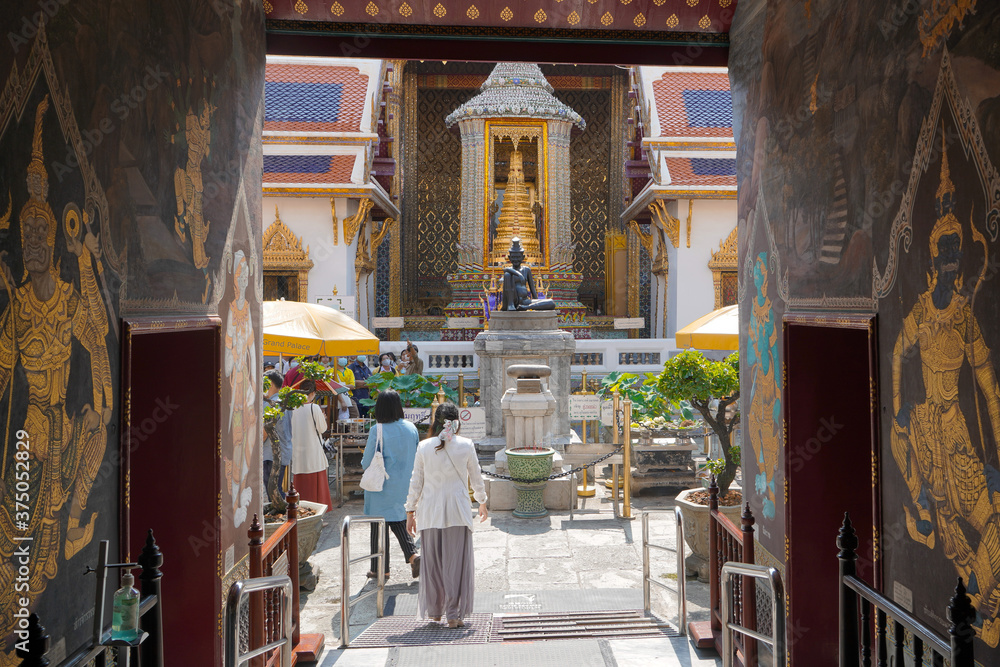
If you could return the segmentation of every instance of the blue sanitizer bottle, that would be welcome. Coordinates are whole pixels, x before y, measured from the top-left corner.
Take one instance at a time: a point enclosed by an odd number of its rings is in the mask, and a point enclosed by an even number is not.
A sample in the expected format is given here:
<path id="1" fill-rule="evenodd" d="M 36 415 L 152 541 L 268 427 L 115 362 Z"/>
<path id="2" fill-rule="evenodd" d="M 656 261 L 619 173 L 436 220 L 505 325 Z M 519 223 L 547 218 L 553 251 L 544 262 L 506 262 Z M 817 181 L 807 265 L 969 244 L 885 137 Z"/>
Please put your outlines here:
<path id="1" fill-rule="evenodd" d="M 133 587 L 134 579 L 132 573 L 125 573 L 122 577 L 122 587 L 115 593 L 113 601 L 113 614 L 111 638 L 115 640 L 132 641 L 138 637 L 138 616 L 140 593 Z"/>

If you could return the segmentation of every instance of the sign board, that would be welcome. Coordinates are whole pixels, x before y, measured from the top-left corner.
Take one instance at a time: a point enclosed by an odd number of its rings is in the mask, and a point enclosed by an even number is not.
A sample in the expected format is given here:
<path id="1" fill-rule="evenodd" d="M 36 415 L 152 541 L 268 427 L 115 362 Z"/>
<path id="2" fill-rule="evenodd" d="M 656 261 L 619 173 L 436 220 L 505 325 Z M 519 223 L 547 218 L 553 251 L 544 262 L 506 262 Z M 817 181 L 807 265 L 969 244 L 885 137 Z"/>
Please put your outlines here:
<path id="1" fill-rule="evenodd" d="M 404 418 L 409 421 L 413 422 L 415 424 L 428 424 L 431 408 L 404 408 Z"/>
<path id="2" fill-rule="evenodd" d="M 614 425 L 614 420 L 613 401 L 609 400 L 601 403 L 600 413 L 601 425 L 610 427 Z"/>
<path id="3" fill-rule="evenodd" d="M 645 319 L 641 317 L 631 318 L 620 318 L 616 317 L 614 320 L 614 328 L 618 330 L 623 329 L 641 329 L 645 327 Z"/>
<path id="4" fill-rule="evenodd" d="M 579 420 L 593 420 L 601 418 L 601 399 L 596 395 L 570 395 L 570 419 L 574 421 Z"/>
<path id="5" fill-rule="evenodd" d="M 374 317 L 372 320 L 372 328 L 399 329 L 404 328 L 404 317 Z"/>
<path id="6" fill-rule="evenodd" d="M 461 425 L 459 435 L 471 439 L 476 442 L 478 442 L 486 438 L 486 422 L 485 409 L 481 407 L 463 407 L 459 409 Z"/>
<path id="7" fill-rule="evenodd" d="M 317 304 L 323 305 L 345 313 L 352 318 L 356 320 L 356 296 L 351 296 L 328 295 L 326 296 L 320 296 L 315 299 Z"/>
<path id="8" fill-rule="evenodd" d="M 448 317 L 446 323 L 446 328 L 455 329 L 476 329 L 480 328 L 480 317 Z"/>

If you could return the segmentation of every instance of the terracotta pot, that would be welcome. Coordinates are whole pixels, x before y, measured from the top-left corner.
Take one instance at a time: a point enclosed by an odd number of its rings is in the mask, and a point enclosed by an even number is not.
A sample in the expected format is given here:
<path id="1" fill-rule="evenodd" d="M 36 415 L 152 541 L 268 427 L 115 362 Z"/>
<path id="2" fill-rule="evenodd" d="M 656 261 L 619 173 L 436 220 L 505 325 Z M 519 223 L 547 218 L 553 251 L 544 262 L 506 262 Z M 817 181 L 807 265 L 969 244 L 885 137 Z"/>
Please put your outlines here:
<path id="1" fill-rule="evenodd" d="M 686 542 L 689 550 L 689 555 L 686 559 L 686 564 L 689 575 L 696 572 L 700 581 L 706 582 L 708 578 L 709 548 L 709 524 L 710 510 L 708 505 L 701 505 L 687 500 L 687 496 L 697 491 L 705 491 L 700 488 L 683 490 L 675 499 L 677 504 L 681 509 Z M 741 505 L 719 507 L 720 512 L 739 526 L 742 509 Z M 733 486 L 730 490 L 741 491 L 738 487 Z"/>

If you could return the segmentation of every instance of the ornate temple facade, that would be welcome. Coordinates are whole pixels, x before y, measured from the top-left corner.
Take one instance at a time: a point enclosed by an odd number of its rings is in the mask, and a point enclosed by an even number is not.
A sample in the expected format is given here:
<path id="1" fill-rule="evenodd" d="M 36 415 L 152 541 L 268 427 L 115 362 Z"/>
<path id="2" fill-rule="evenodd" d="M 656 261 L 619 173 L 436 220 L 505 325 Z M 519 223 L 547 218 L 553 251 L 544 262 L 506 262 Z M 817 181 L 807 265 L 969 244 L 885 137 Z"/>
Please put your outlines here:
<path id="1" fill-rule="evenodd" d="M 388 340 L 471 340 L 484 326 L 499 289 L 498 277 L 513 235 L 519 237 L 546 295 L 558 301 L 561 325 L 579 338 L 671 338 L 675 330 L 712 310 L 735 302 L 735 155 L 727 75 L 725 69 L 586 66 L 270 57 L 267 63 L 264 180 L 265 243 L 265 297 L 323 302 L 343 309 Z"/>

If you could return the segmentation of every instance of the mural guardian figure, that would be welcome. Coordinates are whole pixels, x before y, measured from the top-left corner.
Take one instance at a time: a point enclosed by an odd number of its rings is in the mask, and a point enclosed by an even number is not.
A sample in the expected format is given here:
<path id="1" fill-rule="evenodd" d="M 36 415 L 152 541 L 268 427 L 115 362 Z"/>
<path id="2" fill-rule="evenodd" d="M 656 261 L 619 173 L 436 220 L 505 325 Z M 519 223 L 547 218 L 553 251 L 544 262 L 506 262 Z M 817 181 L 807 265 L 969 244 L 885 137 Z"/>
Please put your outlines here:
<path id="1" fill-rule="evenodd" d="M 893 349 L 892 378 L 894 421 L 891 438 L 892 453 L 908 487 L 913 505 L 904 505 L 908 534 L 913 540 L 933 550 L 938 543 L 959 574 L 968 581 L 968 592 L 982 619 L 981 638 L 992 648 L 1000 644 L 1000 621 L 996 618 L 1000 599 L 1000 472 L 983 463 L 971 439 L 968 419 L 959 402 L 960 376 L 967 363 L 974 379 L 979 433 L 991 435 L 994 443 L 1000 443 L 1000 391 L 991 359 L 991 352 L 984 341 L 969 296 L 962 286 L 963 227 L 954 213 L 955 185 L 951 182 L 946 150 L 942 153 L 941 181 L 936 193 L 936 220 L 929 237 L 932 266 L 927 287 L 906 317 Z M 919 358 L 925 397 L 915 404 L 901 387 L 902 366 Z M 975 240 L 985 243 L 975 227 L 971 227 Z M 984 402 L 987 419 L 977 410 Z"/>
<path id="2" fill-rule="evenodd" d="M 233 277 L 235 296 L 228 313 L 226 328 L 225 374 L 230 379 L 232 399 L 229 426 L 233 436 L 233 458 L 224 462 L 227 485 L 231 494 L 234 527 L 239 527 L 245 522 L 250 502 L 253 494 L 248 482 L 250 467 L 254 459 L 254 447 L 257 436 L 256 388 L 257 384 L 255 343 L 249 301 L 245 298 L 251 270 L 243 251 L 238 249 L 234 257 Z"/>
<path id="3" fill-rule="evenodd" d="M 63 217 L 66 247 L 77 259 L 80 288 L 62 278 L 55 256 L 58 221 L 48 201 L 49 186 L 42 145 L 43 121 L 50 102 L 47 95 L 36 108 L 31 160 L 26 172 L 28 198 L 19 215 L 24 273 L 20 287 L 4 262 L 0 287 L 11 300 L 0 318 L 0 392 L 9 393 L 9 404 L 27 403 L 22 424 L 12 423 L 10 408 L 4 418 L 4 466 L 16 466 L 9 476 L 5 468 L 2 478 L 28 482 L 28 491 L 21 495 L 13 482 L 6 484 L 0 509 L 0 619 L 13 619 L 17 565 L 13 555 L 21 537 L 31 540 L 30 593 L 37 598 L 57 574 L 60 558 L 71 559 L 93 540 L 98 511 L 85 516 L 89 495 L 104 457 L 112 414 L 113 392 L 107 345 L 109 321 L 94 271 L 101 271 L 99 239 L 89 232 L 81 239 L 82 227 L 78 208 L 70 203 Z M 89 388 L 82 407 L 69 405 L 67 396 L 71 372 L 78 365 L 85 368 L 83 382 Z M 29 443 L 26 458 L 8 452 L 20 439 Z M 89 354 L 89 366 L 74 358 L 74 341 Z M 24 385 L 13 370 L 23 368 Z M 63 510 L 69 504 L 68 523 Z"/>

